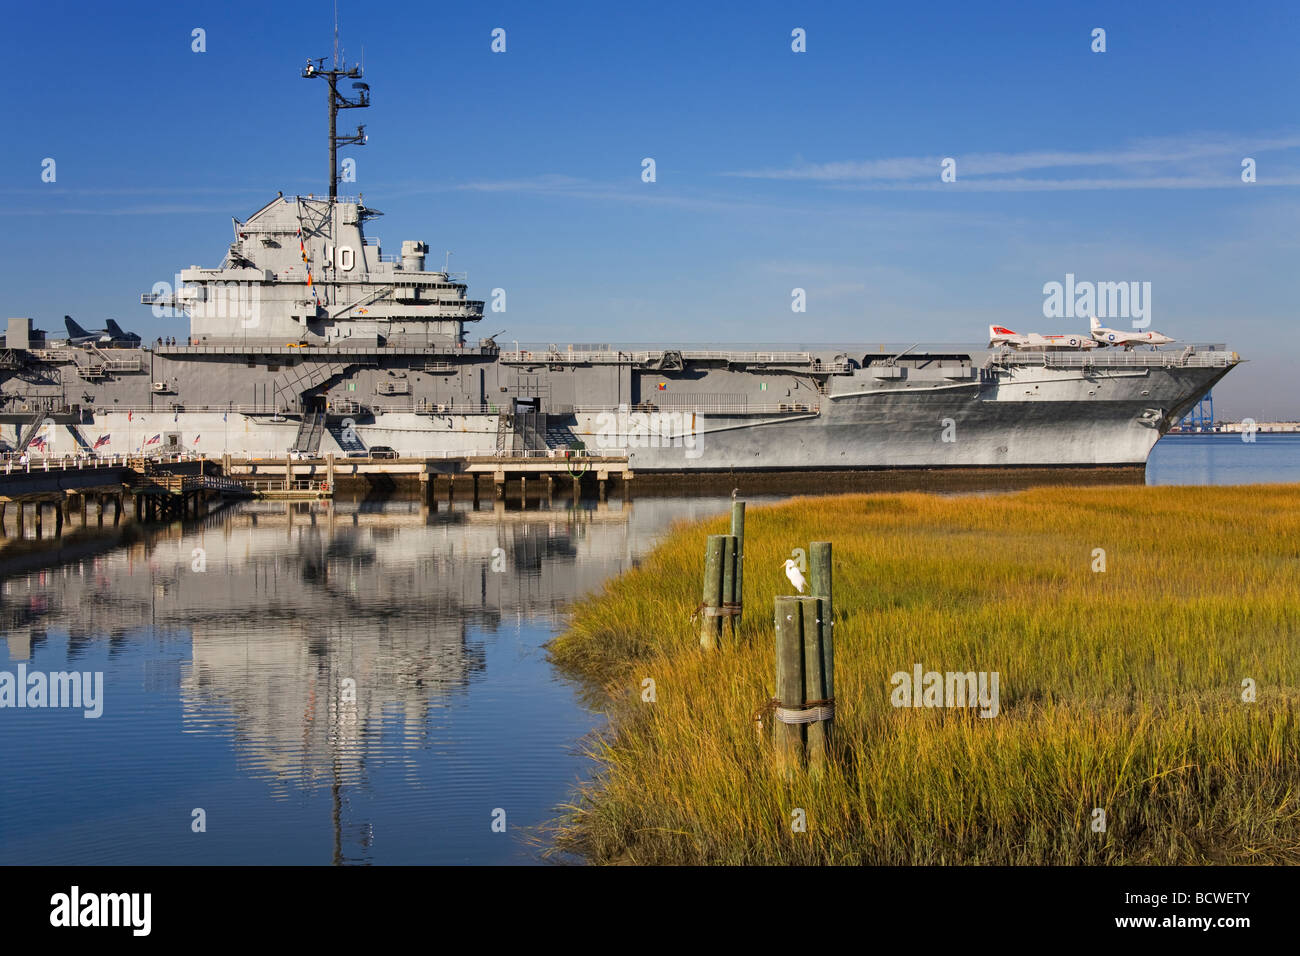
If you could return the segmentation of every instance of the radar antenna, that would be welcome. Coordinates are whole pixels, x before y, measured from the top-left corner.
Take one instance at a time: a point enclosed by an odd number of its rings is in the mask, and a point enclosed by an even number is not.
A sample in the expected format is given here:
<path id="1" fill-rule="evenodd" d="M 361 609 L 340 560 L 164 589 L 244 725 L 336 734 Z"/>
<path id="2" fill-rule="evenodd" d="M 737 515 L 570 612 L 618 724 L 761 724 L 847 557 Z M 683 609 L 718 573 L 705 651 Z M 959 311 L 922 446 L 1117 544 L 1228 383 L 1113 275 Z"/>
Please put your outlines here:
<path id="1" fill-rule="evenodd" d="M 368 83 L 354 82 L 351 87 L 356 93 L 355 101 L 338 92 L 338 81 L 342 78 L 360 80 L 364 74 L 359 64 L 345 70 L 340 61 L 338 43 L 337 8 L 336 8 L 333 58 L 330 67 L 326 68 L 327 57 L 309 59 L 301 74 L 305 78 L 326 78 L 328 85 L 330 176 L 329 196 L 331 201 L 337 199 L 338 174 L 337 150 L 340 145 L 364 145 L 367 139 L 364 125 L 358 125 L 356 134 L 342 135 L 337 134 L 337 114 L 340 109 L 367 108 L 370 104 Z"/>

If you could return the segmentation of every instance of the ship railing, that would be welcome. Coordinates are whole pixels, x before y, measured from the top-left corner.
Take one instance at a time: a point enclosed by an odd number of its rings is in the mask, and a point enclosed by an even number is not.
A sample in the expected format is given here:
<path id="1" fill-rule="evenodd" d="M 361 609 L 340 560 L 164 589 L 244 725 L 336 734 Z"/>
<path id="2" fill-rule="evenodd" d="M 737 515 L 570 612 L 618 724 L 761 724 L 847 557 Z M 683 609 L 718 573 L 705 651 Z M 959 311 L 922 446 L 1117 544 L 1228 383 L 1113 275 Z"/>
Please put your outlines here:
<path id="1" fill-rule="evenodd" d="M 86 470 L 120 468 L 129 466 L 131 462 L 127 455 L 116 455 L 104 456 L 80 454 L 75 456 L 67 455 L 56 457 L 42 456 L 38 459 L 36 455 L 30 453 L 24 463 L 20 456 L 11 453 L 4 463 L 3 473 L 8 476 L 16 471 L 20 473 L 30 473 L 34 468 L 39 472 L 48 472 L 52 470 Z"/>
<path id="2" fill-rule="evenodd" d="M 536 349 L 532 350 L 520 349 L 500 352 L 500 361 L 514 363 L 562 364 L 574 363 L 629 364 L 656 362 L 663 359 L 665 350 L 589 351 Z M 681 350 L 682 359 L 697 361 L 725 361 L 748 364 L 780 364 L 803 365 L 812 364 L 812 356 L 807 352 L 753 352 Z M 830 364 L 824 364 L 822 368 L 830 368 Z"/>
<path id="3" fill-rule="evenodd" d="M 659 404 L 652 402 L 644 402 L 623 406 L 574 406 L 575 413 L 614 414 L 644 414 L 689 413 L 701 415 L 801 414 L 818 414 L 821 404 L 814 402 L 756 403 L 716 403 Z"/>
<path id="4" fill-rule="evenodd" d="M 125 412 L 135 415 L 176 415 L 180 410 L 187 414 L 196 413 L 232 413 L 262 415 L 287 414 L 292 410 L 285 407 L 266 404 L 245 404 L 195 405 L 186 403 L 182 408 L 160 407 L 145 405 L 129 405 L 95 406 L 94 414 L 120 413 Z"/>
<path id="5" fill-rule="evenodd" d="M 443 457 L 495 459 L 536 459 L 540 460 L 569 459 L 609 459 L 624 460 L 626 456 L 626 449 L 593 449 L 587 446 L 580 451 L 574 449 L 558 448 L 533 449 L 514 451 L 489 449 L 478 451 L 454 451 L 447 453 Z"/>
<path id="6" fill-rule="evenodd" d="M 58 362 L 73 362 L 74 358 L 72 350 L 68 349 L 32 349 L 28 351 L 31 356 L 39 361 Z"/>
<path id="7" fill-rule="evenodd" d="M 1021 366 L 1057 368 L 1086 368 L 1090 367 L 1121 368 L 1127 367 L 1142 368 L 1229 367 L 1240 360 L 1237 353 L 1228 351 L 1225 345 L 1216 343 L 1207 345 L 1189 345 L 1176 349 L 1172 349 L 1096 350 L 1081 352 L 1019 352 L 1012 350 L 1001 350 L 991 353 L 985 366 Z"/>

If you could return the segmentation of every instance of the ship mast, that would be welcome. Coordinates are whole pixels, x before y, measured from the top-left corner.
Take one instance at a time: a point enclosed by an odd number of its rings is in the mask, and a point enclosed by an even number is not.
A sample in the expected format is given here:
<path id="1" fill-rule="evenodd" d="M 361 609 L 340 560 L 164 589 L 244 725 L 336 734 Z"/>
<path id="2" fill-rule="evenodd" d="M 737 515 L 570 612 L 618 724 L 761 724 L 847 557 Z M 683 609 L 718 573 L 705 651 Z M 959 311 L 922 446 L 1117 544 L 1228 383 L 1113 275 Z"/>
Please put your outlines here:
<path id="1" fill-rule="evenodd" d="M 309 59 L 301 74 L 305 78 L 324 77 L 328 82 L 330 178 L 329 196 L 331 201 L 337 199 L 338 170 L 337 151 L 340 145 L 365 145 L 364 125 L 358 125 L 356 133 L 340 136 L 337 132 L 337 114 L 340 109 L 365 108 L 370 105 L 368 83 L 354 82 L 351 87 L 357 92 L 357 100 L 351 100 L 338 92 L 338 81 L 342 78 L 358 80 L 363 76 L 363 69 L 357 64 L 347 70 L 341 65 L 338 44 L 337 9 L 336 9 L 333 58 L 330 68 L 326 68 L 326 58 Z"/>

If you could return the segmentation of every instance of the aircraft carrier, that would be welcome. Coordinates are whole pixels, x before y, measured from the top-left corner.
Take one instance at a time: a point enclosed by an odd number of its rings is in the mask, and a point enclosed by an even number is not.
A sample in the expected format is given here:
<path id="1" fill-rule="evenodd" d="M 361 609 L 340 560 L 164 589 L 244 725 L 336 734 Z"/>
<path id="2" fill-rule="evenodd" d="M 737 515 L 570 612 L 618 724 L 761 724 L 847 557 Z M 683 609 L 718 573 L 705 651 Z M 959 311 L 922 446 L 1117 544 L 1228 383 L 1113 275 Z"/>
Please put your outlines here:
<path id="1" fill-rule="evenodd" d="M 484 301 L 470 298 L 464 275 L 427 268 L 427 243 L 407 239 L 390 255 L 369 228 L 381 214 L 358 197 L 338 196 L 338 146 L 365 142 L 364 128 L 346 136 L 336 133 L 337 110 L 369 105 L 369 87 L 336 60 L 310 60 L 300 75 L 329 84 L 329 197 L 277 196 L 233 225 L 233 235 L 218 266 L 184 268 L 173 288 L 141 295 L 156 314 L 189 318 L 187 334 L 147 343 L 113 325 L 90 333 L 69 321 L 67 338 L 45 335 L 30 318 L 9 318 L 0 358 L 0 451 L 36 456 L 193 454 L 242 458 L 560 456 L 577 451 L 626 459 L 628 468 L 649 472 L 1071 466 L 1143 466 L 1154 443 L 1241 360 L 1221 345 L 1145 348 L 931 349 L 860 354 L 834 348 L 807 351 L 563 346 L 502 350 L 493 337 L 467 333 L 484 318 Z"/>

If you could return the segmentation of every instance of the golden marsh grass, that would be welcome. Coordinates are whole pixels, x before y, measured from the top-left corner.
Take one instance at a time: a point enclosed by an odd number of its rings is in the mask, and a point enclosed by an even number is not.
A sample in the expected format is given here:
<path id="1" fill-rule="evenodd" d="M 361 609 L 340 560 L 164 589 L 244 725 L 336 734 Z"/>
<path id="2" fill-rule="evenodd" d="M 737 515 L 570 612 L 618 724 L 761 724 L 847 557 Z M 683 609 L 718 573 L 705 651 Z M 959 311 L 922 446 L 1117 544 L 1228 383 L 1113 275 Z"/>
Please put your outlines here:
<path id="1" fill-rule="evenodd" d="M 705 536 L 727 531 L 727 517 L 678 528 L 637 567 L 573 609 L 569 629 L 550 646 L 556 663 L 603 689 L 612 729 L 590 745 L 599 770 L 557 826 L 556 846 L 600 863 L 917 864 L 1159 864 L 1300 863 L 1300 485 L 1225 488 L 1045 488 L 997 496 L 941 498 L 917 493 L 798 499 L 747 513 L 744 621 L 719 652 L 703 653 L 691 615 L 699 600 Z M 837 764 L 820 776 L 780 774 L 751 719 L 773 684 L 773 598 L 792 591 L 782 569 L 785 558 L 814 539 L 834 543 Z M 890 704 L 889 675 L 918 663 L 937 671 L 998 671 L 1002 711 L 988 720 L 970 710 L 898 709 Z M 792 832 L 795 807 L 806 812 L 807 833 Z M 1258 687 L 1254 704 L 1241 700 L 1246 677 Z M 1092 830 L 1094 807 L 1106 811 L 1105 832 Z M 656 702 L 641 701 L 645 678 L 655 681 Z M 1105 549 L 1106 572 L 1092 571 L 1095 548 Z"/>

